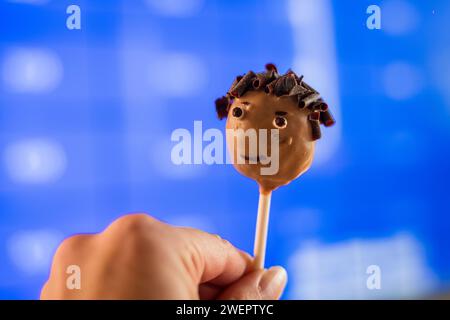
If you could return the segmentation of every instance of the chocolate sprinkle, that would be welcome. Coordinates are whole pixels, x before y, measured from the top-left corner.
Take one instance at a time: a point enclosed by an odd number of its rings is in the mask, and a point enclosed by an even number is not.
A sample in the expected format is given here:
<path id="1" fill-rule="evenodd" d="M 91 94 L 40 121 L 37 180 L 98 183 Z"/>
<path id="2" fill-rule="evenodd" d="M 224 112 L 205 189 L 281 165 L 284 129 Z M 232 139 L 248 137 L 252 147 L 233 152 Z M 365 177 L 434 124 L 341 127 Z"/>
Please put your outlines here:
<path id="1" fill-rule="evenodd" d="M 310 121 L 311 125 L 312 133 L 312 138 L 313 140 L 317 140 L 321 138 L 321 132 L 320 125 L 318 121 Z"/>
<path id="2" fill-rule="evenodd" d="M 255 76 L 254 72 L 253 71 L 249 71 L 245 76 L 243 76 L 231 90 L 230 93 L 233 97 L 239 98 L 240 97 L 245 93 L 252 83 Z"/>
<path id="3" fill-rule="evenodd" d="M 278 73 L 277 67 L 272 63 L 267 63 L 265 66 L 266 70 L 269 71 L 275 71 L 273 72 Z"/>
<path id="4" fill-rule="evenodd" d="M 315 112 L 311 113 L 308 117 L 309 120 L 314 121 L 319 121 L 320 117 L 320 112 Z"/>
<path id="5" fill-rule="evenodd" d="M 227 117 L 229 104 L 229 100 L 227 96 L 223 96 L 223 97 L 216 99 L 215 103 L 216 107 L 216 110 L 218 117 L 220 120 Z"/>
<path id="6" fill-rule="evenodd" d="M 232 89 L 243 77 L 244 76 L 240 75 L 236 77 L 231 86 Z"/>
<path id="7" fill-rule="evenodd" d="M 299 107 L 302 108 L 308 107 L 310 109 L 311 109 L 310 106 L 314 105 L 312 103 L 317 101 L 320 97 L 321 96 L 317 93 L 310 93 L 309 95 L 302 99 L 299 103 Z"/>
<path id="8" fill-rule="evenodd" d="M 327 111 L 329 107 L 328 104 L 324 103 L 326 102 L 321 102 L 319 107 L 322 112 L 323 112 Z"/>
<path id="9" fill-rule="evenodd" d="M 267 82 L 268 78 L 266 73 L 258 73 L 253 81 L 253 87 L 256 91 L 257 90 L 265 86 Z"/>
<path id="10" fill-rule="evenodd" d="M 324 111 L 329 107 L 323 102 L 322 98 L 311 103 L 307 108 L 313 111 Z"/>
<path id="11" fill-rule="evenodd" d="M 295 96 L 300 95 L 302 96 L 308 93 L 308 90 L 301 85 L 295 85 L 291 90 L 289 94 L 289 96 Z"/>
<path id="12" fill-rule="evenodd" d="M 325 110 L 327 111 L 321 112 L 320 117 L 320 122 L 322 123 L 327 127 L 331 126 L 335 124 L 335 120 L 332 115 L 329 111 L 330 110 Z"/>
<path id="13" fill-rule="evenodd" d="M 312 136 L 313 140 L 317 140 L 320 139 L 321 135 L 320 122 L 319 123 L 320 116 L 320 112 L 312 112 L 308 117 L 309 121 L 310 120 L 312 131 Z"/>
<path id="14" fill-rule="evenodd" d="M 222 119 L 227 117 L 231 105 L 234 99 L 241 97 L 248 91 L 253 90 L 260 90 L 270 94 L 276 95 L 277 97 L 284 96 L 292 97 L 296 102 L 299 108 L 303 109 L 305 108 L 310 111 L 308 118 L 311 125 L 314 140 L 321 138 L 320 124 L 324 124 L 327 128 L 336 122 L 329 110 L 328 105 L 321 97 L 319 92 L 303 81 L 303 75 L 299 77 L 292 70 L 288 70 L 285 75 L 279 75 L 277 67 L 273 63 L 268 63 L 265 67 L 267 71 L 255 74 L 252 70 L 242 76 L 237 76 L 226 96 L 217 99 L 215 103 L 218 117 Z"/>

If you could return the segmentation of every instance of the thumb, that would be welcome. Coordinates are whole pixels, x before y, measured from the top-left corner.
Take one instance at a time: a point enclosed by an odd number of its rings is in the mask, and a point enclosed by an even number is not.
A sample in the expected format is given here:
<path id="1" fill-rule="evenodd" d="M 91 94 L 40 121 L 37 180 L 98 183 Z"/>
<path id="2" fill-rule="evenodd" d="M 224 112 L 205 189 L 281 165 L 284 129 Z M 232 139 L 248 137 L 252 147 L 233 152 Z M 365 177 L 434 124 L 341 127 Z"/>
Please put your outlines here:
<path id="1" fill-rule="evenodd" d="M 287 274 L 284 268 L 277 266 L 278 267 L 273 267 L 267 270 L 258 270 L 250 272 L 226 288 L 218 298 L 220 300 L 272 300 L 279 299 L 284 289 L 287 282 Z"/>

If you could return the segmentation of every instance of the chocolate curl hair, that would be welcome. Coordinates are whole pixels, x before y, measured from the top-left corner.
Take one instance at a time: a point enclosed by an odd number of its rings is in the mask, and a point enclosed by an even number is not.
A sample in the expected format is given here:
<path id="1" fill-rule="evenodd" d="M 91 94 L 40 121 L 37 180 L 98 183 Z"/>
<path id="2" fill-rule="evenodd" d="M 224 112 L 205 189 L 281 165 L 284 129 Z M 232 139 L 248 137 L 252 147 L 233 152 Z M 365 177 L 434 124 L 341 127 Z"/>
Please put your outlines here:
<path id="1" fill-rule="evenodd" d="M 309 113 L 308 120 L 310 121 L 312 130 L 312 136 L 314 140 L 317 140 L 321 138 L 320 121 L 320 112 L 315 111 L 310 114 Z"/>
<path id="2" fill-rule="evenodd" d="M 237 76 L 226 95 L 220 98 L 216 99 L 215 104 L 218 117 L 222 119 L 227 117 L 229 109 L 235 98 L 239 98 L 249 91 L 263 91 L 269 94 L 273 94 L 278 97 L 283 96 L 287 96 L 292 97 L 300 109 L 307 109 L 309 112 L 308 119 L 311 125 L 312 135 L 314 140 L 320 139 L 321 135 L 320 123 L 327 127 L 331 126 L 336 122 L 330 111 L 327 104 L 316 90 L 303 81 L 303 76 L 299 77 L 290 69 L 283 75 L 279 74 L 277 68 L 274 64 L 269 63 L 265 65 L 266 72 L 256 73 L 250 71 L 242 76 Z"/>

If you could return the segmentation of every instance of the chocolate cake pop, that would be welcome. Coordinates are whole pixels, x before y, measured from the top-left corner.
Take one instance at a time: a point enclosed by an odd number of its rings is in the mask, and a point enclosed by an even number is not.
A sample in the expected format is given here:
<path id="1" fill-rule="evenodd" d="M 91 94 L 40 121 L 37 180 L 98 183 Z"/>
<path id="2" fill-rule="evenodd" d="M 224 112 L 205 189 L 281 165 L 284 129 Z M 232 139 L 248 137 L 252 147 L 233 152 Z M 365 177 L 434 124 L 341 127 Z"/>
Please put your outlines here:
<path id="1" fill-rule="evenodd" d="M 261 268 L 263 264 L 271 193 L 275 189 L 289 183 L 309 169 L 313 159 L 315 147 L 315 141 L 321 137 L 320 123 L 329 127 L 335 123 L 327 105 L 316 90 L 303 81 L 303 77 L 297 76 L 292 70 L 280 76 L 274 64 L 266 64 L 266 72 L 256 73 L 250 71 L 242 76 L 238 76 L 225 96 L 216 100 L 216 109 L 219 119 L 227 118 L 227 144 L 233 160 L 233 164 L 238 172 L 254 180 L 259 184 L 260 198 L 255 249 L 256 267 Z M 266 134 L 265 140 L 276 139 L 277 144 L 267 144 L 267 150 L 260 150 L 258 143 L 256 154 L 250 154 L 251 142 L 248 138 L 244 143 L 238 144 L 238 136 L 228 134 L 239 130 L 246 131 L 251 129 L 264 133 L 256 135 L 257 139 L 262 139 Z M 262 174 L 264 168 L 269 166 L 266 160 L 276 155 L 278 162 L 278 167 L 275 173 L 269 174 Z"/>

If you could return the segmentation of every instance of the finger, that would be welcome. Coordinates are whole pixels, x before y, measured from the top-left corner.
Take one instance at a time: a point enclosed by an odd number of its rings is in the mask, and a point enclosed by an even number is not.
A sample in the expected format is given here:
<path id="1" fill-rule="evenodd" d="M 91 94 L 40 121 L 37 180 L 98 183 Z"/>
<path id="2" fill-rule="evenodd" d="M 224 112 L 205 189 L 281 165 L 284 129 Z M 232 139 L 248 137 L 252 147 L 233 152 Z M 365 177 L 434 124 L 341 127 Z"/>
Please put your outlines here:
<path id="1" fill-rule="evenodd" d="M 217 286 L 210 283 L 199 284 L 199 294 L 200 300 L 214 300 L 224 289 L 223 287 Z"/>
<path id="2" fill-rule="evenodd" d="M 287 283 L 287 274 L 284 268 L 280 267 L 273 267 L 267 270 L 260 270 L 254 271 L 246 275 L 228 287 L 218 298 L 221 300 L 272 300 L 279 299 Z"/>
<path id="3" fill-rule="evenodd" d="M 91 250 L 93 241 L 96 239 L 96 235 L 86 234 L 79 234 L 67 238 L 60 244 L 55 253 L 51 265 L 49 278 L 41 290 L 40 299 L 53 299 L 58 296 L 68 298 L 74 297 L 82 292 L 82 290 L 67 290 L 66 282 L 67 278 L 67 269 L 69 265 L 75 265 L 84 270 L 88 262 L 85 258 Z"/>
<path id="4" fill-rule="evenodd" d="M 227 241 L 215 235 L 191 228 L 180 228 L 187 236 L 188 242 L 192 249 L 189 253 L 194 268 L 194 278 L 198 284 L 209 282 L 214 285 L 221 286 L 226 286 L 240 278 L 250 269 L 252 260 L 250 256 L 242 251 L 236 248 Z"/>

